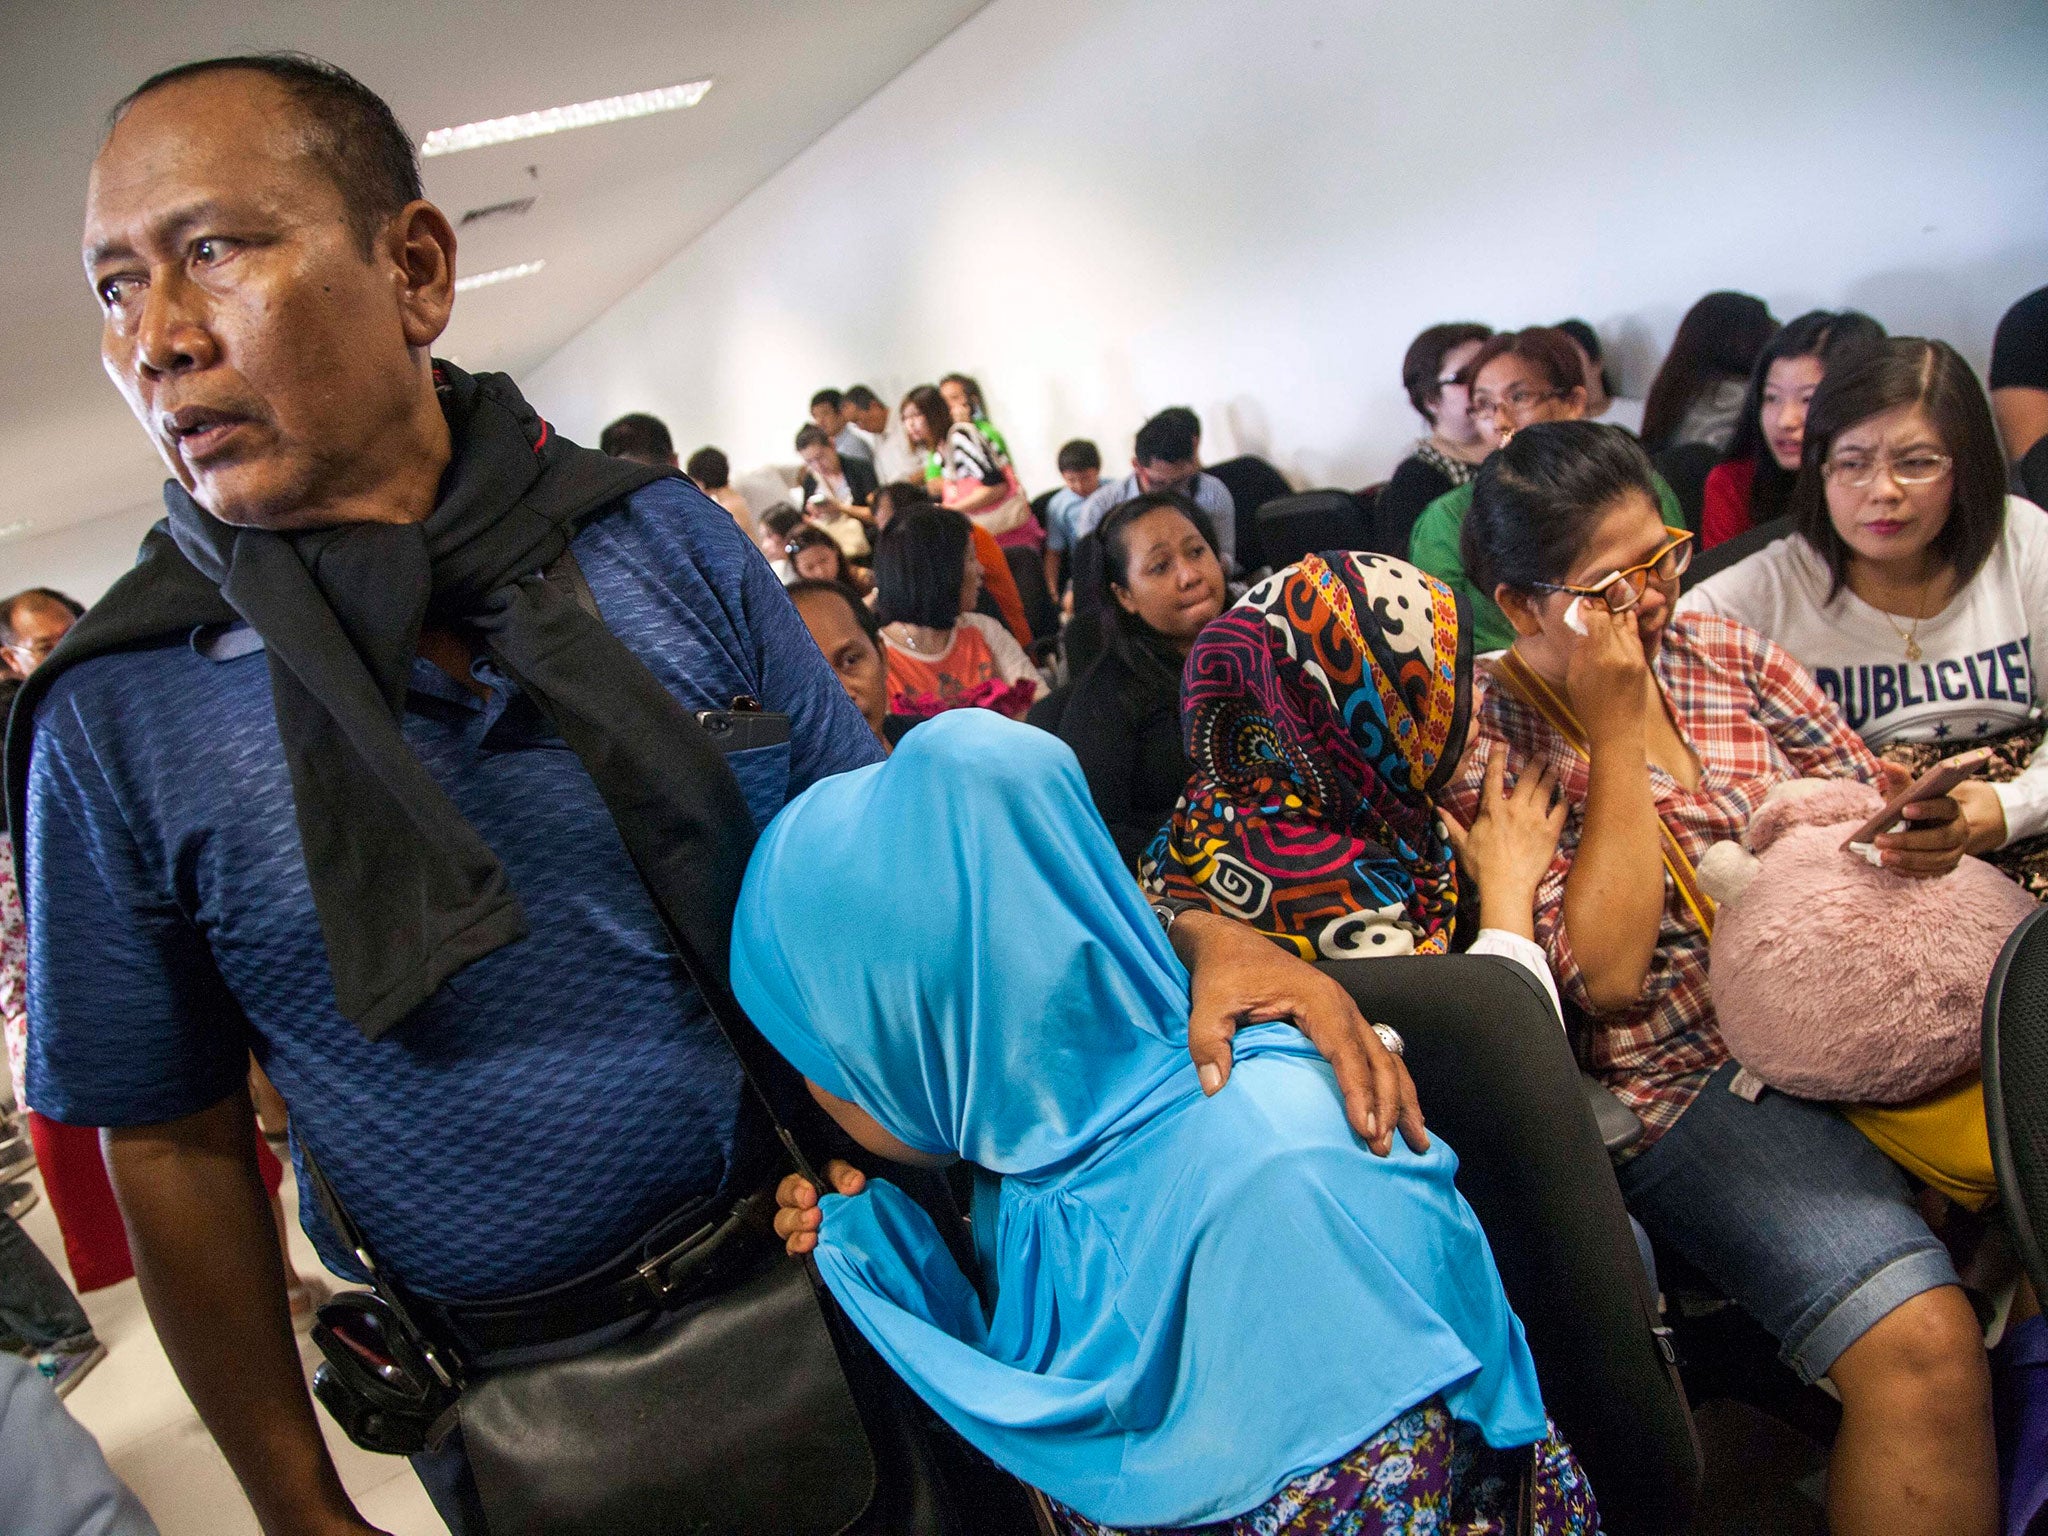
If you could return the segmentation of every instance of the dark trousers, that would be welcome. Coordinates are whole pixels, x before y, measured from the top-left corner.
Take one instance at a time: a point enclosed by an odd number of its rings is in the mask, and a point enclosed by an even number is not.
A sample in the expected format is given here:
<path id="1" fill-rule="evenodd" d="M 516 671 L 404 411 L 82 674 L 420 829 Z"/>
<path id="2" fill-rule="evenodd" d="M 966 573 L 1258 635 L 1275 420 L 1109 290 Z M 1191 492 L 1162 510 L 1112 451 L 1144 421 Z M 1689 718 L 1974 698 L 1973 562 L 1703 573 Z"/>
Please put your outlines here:
<path id="1" fill-rule="evenodd" d="M 454 1536 L 487 1536 L 487 1526 L 459 1427 L 456 1427 L 438 1450 L 423 1452 L 408 1458 L 435 1508 Z"/>
<path id="2" fill-rule="evenodd" d="M 19 1339 L 26 1345 L 40 1350 L 90 1332 L 90 1323 L 80 1304 L 54 1266 L 14 1219 L 0 1214 L 0 1332 Z"/>

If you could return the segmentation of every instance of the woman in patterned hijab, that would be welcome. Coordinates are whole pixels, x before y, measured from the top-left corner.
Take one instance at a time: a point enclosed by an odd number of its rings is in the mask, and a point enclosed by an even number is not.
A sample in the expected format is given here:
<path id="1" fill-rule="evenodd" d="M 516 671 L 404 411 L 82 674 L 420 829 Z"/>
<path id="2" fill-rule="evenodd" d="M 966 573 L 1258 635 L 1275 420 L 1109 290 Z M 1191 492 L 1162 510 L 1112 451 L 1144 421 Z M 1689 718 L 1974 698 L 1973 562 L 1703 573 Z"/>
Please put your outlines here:
<path id="1" fill-rule="evenodd" d="M 1471 716 L 1472 664 L 1460 598 L 1446 585 L 1404 562 L 1371 552 L 1311 555 L 1255 585 L 1238 604 L 1204 629 L 1187 662 L 1182 721 L 1194 775 L 1170 822 L 1146 853 L 1139 873 L 1150 891 L 1206 902 L 1312 961 L 1447 951 L 1459 905 L 1456 861 L 1431 799 L 1455 769 Z"/>

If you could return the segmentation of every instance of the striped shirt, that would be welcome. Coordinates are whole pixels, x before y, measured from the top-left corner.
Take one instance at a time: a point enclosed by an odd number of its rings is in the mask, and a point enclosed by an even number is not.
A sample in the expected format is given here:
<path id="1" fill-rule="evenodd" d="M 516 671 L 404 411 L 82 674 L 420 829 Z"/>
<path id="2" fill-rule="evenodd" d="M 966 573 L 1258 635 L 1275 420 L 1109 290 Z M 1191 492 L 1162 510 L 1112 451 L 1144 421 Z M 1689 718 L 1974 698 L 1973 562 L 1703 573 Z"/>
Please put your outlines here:
<path id="1" fill-rule="evenodd" d="M 1644 1148 L 1676 1122 L 1713 1071 L 1729 1058 L 1717 1027 L 1708 979 L 1708 942 L 1667 873 L 1658 941 L 1641 997 L 1626 1011 L 1595 1016 L 1565 925 L 1565 884 L 1578 848 L 1589 781 L 1588 764 L 1535 710 L 1495 681 L 1486 689 L 1466 770 L 1440 797 L 1444 807 L 1469 826 L 1491 754 L 1506 749 L 1510 782 L 1534 760 L 1549 763 L 1569 808 L 1558 849 L 1537 893 L 1534 927 L 1567 999 L 1581 1011 L 1573 1042 L 1583 1065 L 1603 1081 L 1645 1124 Z M 1753 629 L 1709 614 L 1679 613 L 1667 623 L 1654 667 L 1678 727 L 1701 761 L 1700 785 L 1689 791 L 1654 764 L 1649 769 L 1659 813 L 1695 865 L 1713 842 L 1740 838 L 1770 788 L 1796 777 L 1845 777 L 1881 782 L 1877 761 L 1837 708 L 1787 653 Z"/>

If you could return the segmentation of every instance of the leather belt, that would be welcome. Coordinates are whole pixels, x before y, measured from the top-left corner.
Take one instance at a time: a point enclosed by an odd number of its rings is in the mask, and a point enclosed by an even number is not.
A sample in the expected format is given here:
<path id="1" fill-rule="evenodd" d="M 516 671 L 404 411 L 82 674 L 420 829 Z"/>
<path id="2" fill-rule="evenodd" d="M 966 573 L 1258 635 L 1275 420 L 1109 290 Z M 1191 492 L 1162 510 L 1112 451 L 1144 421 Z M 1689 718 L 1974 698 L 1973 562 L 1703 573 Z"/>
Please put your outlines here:
<path id="1" fill-rule="evenodd" d="M 772 1188 L 714 1208 L 702 1221 L 682 1221 L 687 1234 L 654 1256 L 638 1261 L 628 1258 L 549 1291 L 487 1303 L 444 1303 L 420 1299 L 414 1304 L 460 1345 L 459 1353 L 469 1357 L 552 1345 L 684 1306 L 726 1288 L 758 1267 L 765 1253 L 778 1250 L 772 1230 Z"/>

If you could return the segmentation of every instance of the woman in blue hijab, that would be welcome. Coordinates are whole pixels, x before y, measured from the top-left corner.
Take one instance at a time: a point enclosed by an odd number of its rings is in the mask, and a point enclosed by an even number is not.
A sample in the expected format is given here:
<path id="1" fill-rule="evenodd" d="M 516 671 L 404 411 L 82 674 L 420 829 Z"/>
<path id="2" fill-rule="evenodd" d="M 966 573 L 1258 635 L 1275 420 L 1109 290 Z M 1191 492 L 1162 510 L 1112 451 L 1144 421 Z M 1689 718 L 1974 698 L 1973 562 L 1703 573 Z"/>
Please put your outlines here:
<path id="1" fill-rule="evenodd" d="M 1443 1144 L 1376 1157 L 1351 1132 L 1332 1070 L 1292 1025 L 1258 1025 L 1240 1032 L 1231 1078 L 1208 1098 L 1187 1055 L 1188 978 L 1096 813 L 1075 757 L 1057 738 L 980 711 L 956 711 L 911 732 L 890 761 L 821 782 L 782 811 L 755 850 L 740 901 L 731 968 L 740 1001 L 850 1133 L 879 1154 L 933 1164 L 962 1157 L 1003 1176 L 993 1232 L 977 1231 L 997 1298 L 988 1312 L 924 1212 L 887 1181 L 825 1199 L 816 1262 L 837 1300 L 896 1370 L 969 1442 L 1053 1499 L 1070 1532 L 1214 1526 L 1237 1533 L 1506 1530 L 1519 1497 L 1530 1497 L 1542 1531 L 1595 1530 L 1591 1491 L 1546 1421 L 1530 1356 L 1475 1217 L 1452 1183 L 1457 1161 Z M 877 930 L 819 914 L 886 913 Z"/>

